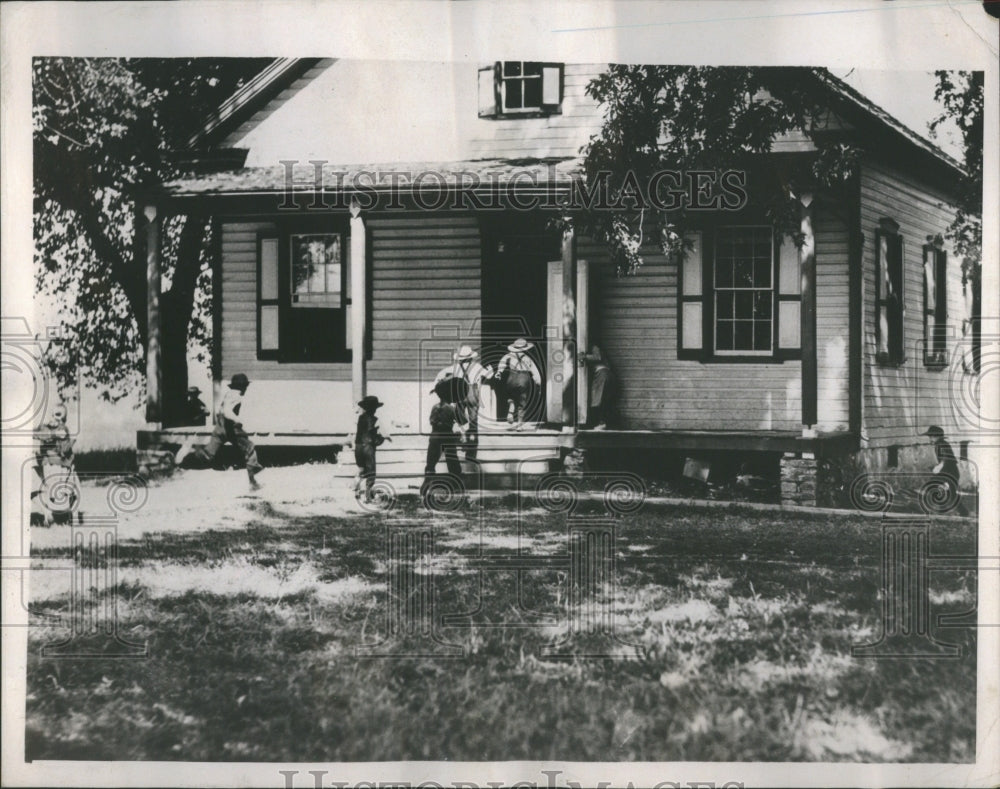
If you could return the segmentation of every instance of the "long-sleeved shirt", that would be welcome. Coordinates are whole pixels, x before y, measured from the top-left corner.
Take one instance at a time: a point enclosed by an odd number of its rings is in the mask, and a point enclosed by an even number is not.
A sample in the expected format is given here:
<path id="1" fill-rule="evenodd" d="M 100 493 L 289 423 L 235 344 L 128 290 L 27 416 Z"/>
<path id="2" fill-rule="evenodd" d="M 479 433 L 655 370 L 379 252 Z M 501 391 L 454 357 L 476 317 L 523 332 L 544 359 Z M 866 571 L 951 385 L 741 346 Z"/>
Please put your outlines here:
<path id="1" fill-rule="evenodd" d="M 367 412 L 362 412 L 359 416 L 357 424 L 357 429 L 355 447 L 376 447 L 384 443 L 385 437 L 379 432 L 378 420 L 375 415 Z"/>
<path id="2" fill-rule="evenodd" d="M 505 370 L 513 372 L 528 372 L 537 386 L 541 384 L 541 376 L 537 366 L 533 360 L 527 355 L 510 352 L 503 357 L 499 363 L 497 369 L 498 375 L 502 375 Z"/>

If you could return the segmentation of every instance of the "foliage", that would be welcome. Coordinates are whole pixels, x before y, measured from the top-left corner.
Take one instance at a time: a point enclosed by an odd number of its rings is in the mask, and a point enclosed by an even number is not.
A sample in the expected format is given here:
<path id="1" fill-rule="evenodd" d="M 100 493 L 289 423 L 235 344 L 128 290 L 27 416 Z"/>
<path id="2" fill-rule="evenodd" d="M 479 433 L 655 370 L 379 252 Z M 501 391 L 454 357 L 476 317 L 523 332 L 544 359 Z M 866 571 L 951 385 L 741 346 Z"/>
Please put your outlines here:
<path id="1" fill-rule="evenodd" d="M 772 147 L 775 138 L 798 129 L 813 129 L 828 118 L 818 100 L 817 84 L 812 69 L 612 65 L 588 85 L 588 94 L 606 107 L 602 129 L 585 148 L 587 177 L 592 182 L 605 172 L 611 172 L 609 203 L 620 210 L 609 211 L 590 210 L 581 219 L 588 230 L 609 243 L 620 272 L 634 272 L 642 263 L 640 247 L 646 208 L 630 203 L 629 190 L 644 190 L 653 174 L 667 169 L 683 175 L 700 171 L 719 173 L 733 169 L 751 170 Z M 856 149 L 841 142 L 820 143 L 820 152 L 810 161 L 783 162 L 751 189 L 765 203 L 767 216 L 780 231 L 798 240 L 798 219 L 793 197 L 818 185 L 835 186 L 845 183 L 856 170 Z M 652 210 L 664 253 L 679 251 L 695 210 L 683 201 L 675 210 Z"/>
<path id="2" fill-rule="evenodd" d="M 956 253 L 963 258 L 963 272 L 979 287 L 981 268 L 983 165 L 983 72 L 949 71 L 936 71 L 937 84 L 934 97 L 943 107 L 942 111 L 930 124 L 932 135 L 947 121 L 953 121 L 961 134 L 963 153 L 963 162 L 967 175 L 960 188 L 958 211 L 947 232 L 948 239 L 953 243 Z"/>
<path id="3" fill-rule="evenodd" d="M 146 333 L 146 289 L 144 264 L 136 260 L 134 207 L 145 189 L 178 172 L 168 156 L 197 130 L 208 112 L 267 61 L 238 59 L 123 59 L 46 57 L 33 60 L 34 233 L 36 290 L 58 303 L 63 353 L 48 360 L 61 388 L 82 382 L 99 389 L 106 399 L 114 401 L 140 390 Z M 164 350 L 179 343 L 183 351 L 190 334 L 203 359 L 206 352 L 208 287 L 208 228 L 202 219 L 175 217 L 165 223 L 163 237 L 164 291 L 161 304 L 164 320 Z"/>

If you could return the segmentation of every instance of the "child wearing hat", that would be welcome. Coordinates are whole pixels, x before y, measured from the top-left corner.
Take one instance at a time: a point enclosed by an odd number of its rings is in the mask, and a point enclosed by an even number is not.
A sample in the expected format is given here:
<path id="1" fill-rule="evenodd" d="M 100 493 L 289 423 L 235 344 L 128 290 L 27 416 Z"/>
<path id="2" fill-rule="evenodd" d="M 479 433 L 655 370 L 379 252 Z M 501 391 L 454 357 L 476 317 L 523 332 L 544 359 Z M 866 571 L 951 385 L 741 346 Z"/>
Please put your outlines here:
<path id="1" fill-rule="evenodd" d="M 490 365 L 483 366 L 478 360 L 479 355 L 469 344 L 462 344 L 453 355 L 453 363 L 439 371 L 434 382 L 435 388 L 443 379 L 450 378 L 465 382 L 466 393 L 464 397 L 453 401 L 463 424 L 467 425 L 465 432 L 465 455 L 468 460 L 475 460 L 477 455 L 479 414 L 482 398 L 482 386 L 495 376 Z"/>
<path id="2" fill-rule="evenodd" d="M 532 386 L 541 387 L 541 376 L 537 366 L 527 353 L 535 346 L 524 338 L 520 338 L 507 347 L 509 352 L 498 363 L 497 374 L 506 378 L 506 391 L 509 402 L 509 408 L 507 418 L 508 424 L 516 421 L 515 430 L 522 430 L 528 401 L 532 392 Z"/>
<path id="3" fill-rule="evenodd" d="M 923 434 L 929 438 L 934 450 L 937 462 L 932 471 L 931 482 L 946 489 L 947 500 L 956 502 L 957 514 L 966 515 L 967 511 L 962 502 L 959 485 L 960 472 L 957 458 L 941 427 L 937 425 L 931 425 Z"/>
<path id="4" fill-rule="evenodd" d="M 255 475 L 264 469 L 258 461 L 254 445 L 245 431 L 240 416 L 242 402 L 250 382 L 244 373 L 236 373 L 232 378 L 227 390 L 224 394 L 214 418 L 213 432 L 207 445 L 203 448 L 194 448 L 192 438 L 179 449 L 175 458 L 175 464 L 180 465 L 191 455 L 208 465 L 227 441 L 235 446 L 243 453 L 251 489 L 257 491 L 260 487 Z"/>
<path id="5" fill-rule="evenodd" d="M 439 402 L 433 406 L 430 414 L 431 434 L 429 440 L 425 468 L 425 487 L 431 475 L 435 474 L 438 462 L 443 452 L 449 473 L 461 474 L 462 468 L 457 453 L 457 446 L 464 431 L 464 414 L 458 403 L 463 402 L 467 394 L 467 383 L 462 379 L 448 374 L 441 378 L 435 385 L 432 393 L 437 395 Z"/>
<path id="6" fill-rule="evenodd" d="M 391 439 L 380 432 L 376 410 L 384 405 L 375 395 L 367 395 L 358 402 L 361 412 L 358 419 L 354 450 L 358 473 L 355 485 L 355 495 L 366 502 L 372 502 L 372 493 L 376 472 L 376 448 L 386 441 Z"/>

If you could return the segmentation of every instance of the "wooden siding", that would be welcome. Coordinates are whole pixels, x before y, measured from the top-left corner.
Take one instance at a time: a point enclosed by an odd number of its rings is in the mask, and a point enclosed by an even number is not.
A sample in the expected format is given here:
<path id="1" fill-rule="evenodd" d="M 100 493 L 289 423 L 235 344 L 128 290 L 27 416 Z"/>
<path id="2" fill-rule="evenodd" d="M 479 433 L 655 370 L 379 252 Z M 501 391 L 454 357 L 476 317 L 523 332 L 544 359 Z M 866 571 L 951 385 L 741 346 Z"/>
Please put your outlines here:
<path id="1" fill-rule="evenodd" d="M 480 316 L 480 238 L 477 220 L 471 215 L 425 214 L 413 217 L 372 217 L 367 225 L 371 238 L 373 291 L 371 325 L 373 355 L 368 364 L 369 380 L 418 380 L 420 343 L 432 337 L 435 327 L 458 325 L 464 335 Z M 256 359 L 257 234 L 278 231 L 271 221 L 224 222 L 222 238 L 223 315 L 222 352 L 224 377 L 240 371 L 257 380 L 305 380 L 350 381 L 350 363 L 289 363 Z"/>
<path id="2" fill-rule="evenodd" d="M 943 235 L 955 214 L 948 197 L 913 176 L 868 160 L 863 167 L 861 183 L 861 229 L 863 236 L 863 371 L 862 440 L 864 446 L 878 447 L 927 441 L 919 433 L 932 424 L 940 424 L 947 433 L 953 421 L 951 413 L 951 378 L 962 374 L 951 365 L 964 312 L 960 261 L 948 248 L 947 309 L 948 338 L 947 349 L 948 367 L 940 370 L 928 369 L 923 362 L 923 248 L 928 236 Z M 879 364 L 876 360 L 874 295 L 875 291 L 875 232 L 881 218 L 890 218 L 898 222 L 904 250 L 904 345 L 906 360 L 899 368 Z"/>
<path id="3" fill-rule="evenodd" d="M 771 430 L 801 430 L 801 363 L 797 360 L 778 363 L 703 362 L 677 359 L 677 266 L 652 247 L 644 249 L 645 264 L 635 276 L 618 278 L 607 263 L 607 255 L 601 246 L 581 240 L 578 256 L 600 263 L 592 297 L 596 312 L 595 339 L 604 349 L 620 380 L 619 410 L 626 429 Z M 844 218 L 837 216 L 821 205 L 816 217 L 817 263 L 818 409 L 821 430 L 846 430 L 848 426 L 847 360 L 848 344 L 848 306 L 847 227 Z"/>
<path id="4" fill-rule="evenodd" d="M 602 117 L 600 107 L 584 92 L 590 80 L 607 68 L 607 64 L 564 64 L 562 113 L 541 118 L 523 118 L 477 119 L 469 142 L 471 158 L 492 157 L 509 158 L 526 157 L 570 157 L 579 155 L 581 148 L 599 129 Z"/>

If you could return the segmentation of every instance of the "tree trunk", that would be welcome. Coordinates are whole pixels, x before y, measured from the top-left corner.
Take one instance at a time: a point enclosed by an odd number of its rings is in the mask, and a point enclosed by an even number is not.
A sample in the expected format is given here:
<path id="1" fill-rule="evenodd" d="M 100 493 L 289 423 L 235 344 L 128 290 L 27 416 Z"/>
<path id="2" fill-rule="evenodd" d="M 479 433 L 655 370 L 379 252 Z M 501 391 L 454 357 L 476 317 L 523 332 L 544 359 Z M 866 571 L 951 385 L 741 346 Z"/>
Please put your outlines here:
<path id="1" fill-rule="evenodd" d="M 185 221 L 178 247 L 178 257 L 170 290 L 163 294 L 161 300 L 161 361 L 163 372 L 163 390 L 162 394 L 164 426 L 177 426 L 185 423 L 188 380 L 187 358 L 189 327 L 192 315 L 196 283 L 201 267 L 201 256 L 205 235 L 206 222 L 202 219 L 189 217 Z"/>

